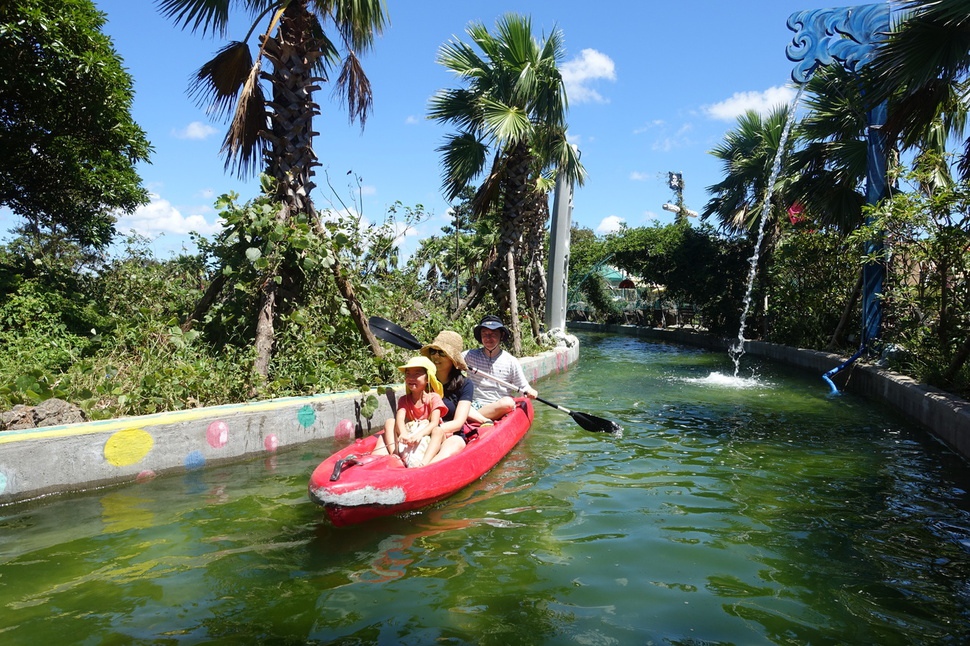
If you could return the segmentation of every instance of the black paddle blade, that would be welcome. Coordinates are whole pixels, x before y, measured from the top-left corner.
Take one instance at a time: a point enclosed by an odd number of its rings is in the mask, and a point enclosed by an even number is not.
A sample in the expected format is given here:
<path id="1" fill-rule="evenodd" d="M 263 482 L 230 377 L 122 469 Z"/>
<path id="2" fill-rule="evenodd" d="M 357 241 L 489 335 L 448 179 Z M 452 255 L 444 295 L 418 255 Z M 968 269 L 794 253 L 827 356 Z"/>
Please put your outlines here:
<path id="1" fill-rule="evenodd" d="M 611 420 L 575 411 L 571 411 L 569 414 L 577 424 L 578 424 L 585 430 L 593 432 L 618 432 L 622 430 L 620 426 Z"/>
<path id="2" fill-rule="evenodd" d="M 406 349 L 414 350 L 418 350 L 424 345 L 408 331 L 392 322 L 377 316 L 373 316 L 368 319 L 368 325 L 375 336 L 390 343 Z"/>

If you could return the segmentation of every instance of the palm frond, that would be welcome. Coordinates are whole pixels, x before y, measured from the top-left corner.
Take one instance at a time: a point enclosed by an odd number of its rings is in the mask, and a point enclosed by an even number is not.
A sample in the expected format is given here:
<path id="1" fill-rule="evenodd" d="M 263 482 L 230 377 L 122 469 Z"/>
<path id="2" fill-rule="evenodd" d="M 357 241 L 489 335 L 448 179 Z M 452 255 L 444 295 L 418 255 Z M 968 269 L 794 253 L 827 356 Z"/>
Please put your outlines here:
<path id="1" fill-rule="evenodd" d="M 354 53 L 350 52 L 346 57 L 334 91 L 342 99 L 346 99 L 348 107 L 349 117 L 351 123 L 358 119 L 362 129 L 365 124 L 367 116 L 373 104 L 373 91 L 369 80 L 364 72 L 359 60 Z"/>
<path id="2" fill-rule="evenodd" d="M 225 117 L 232 111 L 234 102 L 240 90 L 249 78 L 254 67 L 252 56 L 248 44 L 244 42 L 233 41 L 221 49 L 214 58 L 202 65 L 197 71 L 189 89 L 189 95 L 194 98 L 199 106 L 221 118 Z"/>
<path id="3" fill-rule="evenodd" d="M 266 148 L 266 142 L 261 133 L 268 128 L 268 118 L 266 110 L 266 101 L 262 88 L 258 82 L 260 67 L 258 63 L 252 67 L 249 76 L 240 93 L 232 121 L 225 137 L 221 152 L 226 155 L 226 170 L 235 167 L 237 176 L 241 178 L 255 174 L 260 169 L 263 153 Z"/>
<path id="4" fill-rule="evenodd" d="M 442 161 L 443 168 L 442 187 L 447 200 L 454 200 L 461 192 L 475 177 L 479 175 L 484 167 L 488 147 L 470 132 L 463 132 L 456 135 L 447 136 L 445 143 L 436 150 L 443 154 Z"/>
<path id="5" fill-rule="evenodd" d="M 458 88 L 449 90 L 439 90 L 429 101 L 428 117 L 444 123 L 453 123 L 461 129 L 480 129 L 483 124 L 480 112 L 478 108 L 478 95 L 464 88 Z"/>
<path id="6" fill-rule="evenodd" d="M 498 101 L 486 99 L 481 102 L 483 120 L 485 131 L 499 142 L 516 142 L 527 138 L 532 130 L 532 123 L 524 109 L 516 106 L 507 105 Z"/>
<path id="7" fill-rule="evenodd" d="M 970 13 L 965 0 L 923 0 L 908 3 L 903 7 L 907 17 L 879 48 L 871 67 L 881 80 L 881 97 L 887 97 L 899 86 L 905 87 L 911 92 L 937 79 L 950 82 L 966 75 L 970 67 Z"/>
<path id="8" fill-rule="evenodd" d="M 376 36 L 382 34 L 385 27 L 388 23 L 388 18 L 386 6 L 384 0 L 313 0 L 313 4 L 320 13 L 332 13 L 333 22 L 350 50 L 366 52 L 373 46 Z"/>
<path id="9" fill-rule="evenodd" d="M 157 0 L 156 5 L 162 15 L 173 20 L 176 24 L 193 32 L 201 30 L 204 37 L 210 32 L 224 36 L 228 26 L 229 18 L 230 2 L 226 0 Z"/>

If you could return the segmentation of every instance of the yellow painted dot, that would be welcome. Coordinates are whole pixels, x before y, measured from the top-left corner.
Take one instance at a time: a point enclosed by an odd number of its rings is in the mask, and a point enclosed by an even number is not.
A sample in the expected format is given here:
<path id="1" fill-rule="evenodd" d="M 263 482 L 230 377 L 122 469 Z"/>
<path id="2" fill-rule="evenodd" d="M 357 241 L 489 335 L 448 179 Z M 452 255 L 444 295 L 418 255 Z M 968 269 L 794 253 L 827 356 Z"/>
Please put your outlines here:
<path id="1" fill-rule="evenodd" d="M 142 460 L 155 444 L 152 435 L 141 429 L 126 429 L 113 434 L 106 442 L 104 448 L 105 459 L 112 465 L 118 467 L 134 464 Z"/>

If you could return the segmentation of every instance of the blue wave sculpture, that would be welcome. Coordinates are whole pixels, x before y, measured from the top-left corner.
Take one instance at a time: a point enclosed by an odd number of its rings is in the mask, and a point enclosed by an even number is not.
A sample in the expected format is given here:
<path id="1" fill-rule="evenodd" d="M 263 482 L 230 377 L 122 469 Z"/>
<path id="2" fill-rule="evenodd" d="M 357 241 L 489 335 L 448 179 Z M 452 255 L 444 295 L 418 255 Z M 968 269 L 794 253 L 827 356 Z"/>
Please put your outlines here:
<path id="1" fill-rule="evenodd" d="M 787 58 L 797 64 L 792 71 L 792 79 L 797 83 L 806 83 L 817 67 L 839 62 L 849 71 L 855 73 L 870 61 L 878 44 L 886 39 L 890 26 L 890 8 L 888 3 L 802 11 L 791 14 L 787 23 L 789 28 L 796 33 L 786 50 Z"/>

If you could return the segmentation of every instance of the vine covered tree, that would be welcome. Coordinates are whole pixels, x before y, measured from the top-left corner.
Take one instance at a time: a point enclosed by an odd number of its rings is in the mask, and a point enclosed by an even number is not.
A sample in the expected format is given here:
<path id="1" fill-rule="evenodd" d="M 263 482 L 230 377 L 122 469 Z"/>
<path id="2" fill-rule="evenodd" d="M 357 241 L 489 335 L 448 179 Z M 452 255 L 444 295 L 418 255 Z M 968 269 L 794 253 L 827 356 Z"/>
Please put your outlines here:
<path id="1" fill-rule="evenodd" d="M 449 136 L 441 148 L 443 163 L 443 190 L 450 201 L 484 172 L 484 179 L 474 199 L 474 213 L 480 217 L 496 206 L 501 212 L 502 230 L 495 256 L 459 307 L 459 312 L 481 301 L 486 289 L 493 288 L 500 307 L 509 311 L 516 348 L 520 342 L 516 293 L 517 256 L 532 256 L 535 236 L 527 236 L 533 244 L 522 244 L 524 234 L 543 225 L 549 207 L 541 208 L 553 183 L 542 174 L 553 171 L 565 173 L 568 180 L 583 183 L 586 174 L 573 147 L 566 140 L 567 99 L 558 65 L 563 55 L 563 34 L 556 28 L 546 40 L 534 39 L 530 18 L 509 13 L 498 20 L 493 34 L 482 23 L 472 23 L 466 30 L 472 45 L 454 39 L 439 50 L 438 62 L 453 72 L 467 87 L 439 91 L 430 101 L 429 117 L 457 127 L 458 132 Z"/>
<path id="2" fill-rule="evenodd" d="M 270 179 L 266 188 L 278 206 L 272 236 L 284 236 L 307 225 L 323 239 L 328 236 L 311 201 L 314 170 L 319 164 L 313 145 L 313 117 L 321 112 L 313 93 L 336 73 L 335 92 L 347 102 L 351 122 L 359 121 L 362 128 L 372 106 L 373 91 L 357 55 L 369 49 L 387 21 L 383 0 L 157 0 L 162 13 L 184 28 L 227 36 L 231 9 L 238 9 L 254 18 L 248 33 L 240 40 L 231 41 L 198 70 L 192 89 L 199 102 L 230 118 L 230 125 L 222 146 L 227 168 L 234 167 L 239 175 L 255 174 L 261 168 Z M 260 283 L 260 303 L 256 327 L 257 371 L 264 379 L 268 374 L 276 324 L 282 314 L 299 304 L 302 290 L 301 247 L 283 243 L 279 262 L 269 264 Z M 349 276 L 334 251 L 326 258 L 347 308 L 361 334 L 378 356 L 383 353 L 369 329 Z M 226 282 L 225 273 L 217 276 L 193 316 L 200 316 L 208 303 L 213 301 Z M 264 25 L 254 57 L 248 41 L 259 25 Z M 326 24 L 332 28 L 330 35 L 323 29 Z"/>
<path id="3" fill-rule="evenodd" d="M 115 234 L 115 211 L 131 212 L 149 199 L 134 166 L 149 157 L 151 149 L 145 133 L 130 117 L 133 98 L 132 80 L 108 37 L 101 32 L 105 19 L 90 0 L 10 0 L 0 4 L 0 206 L 6 206 L 27 222 L 20 231 L 39 245 L 45 237 L 54 244 L 60 237 L 87 248 L 102 249 L 110 244 Z"/>

